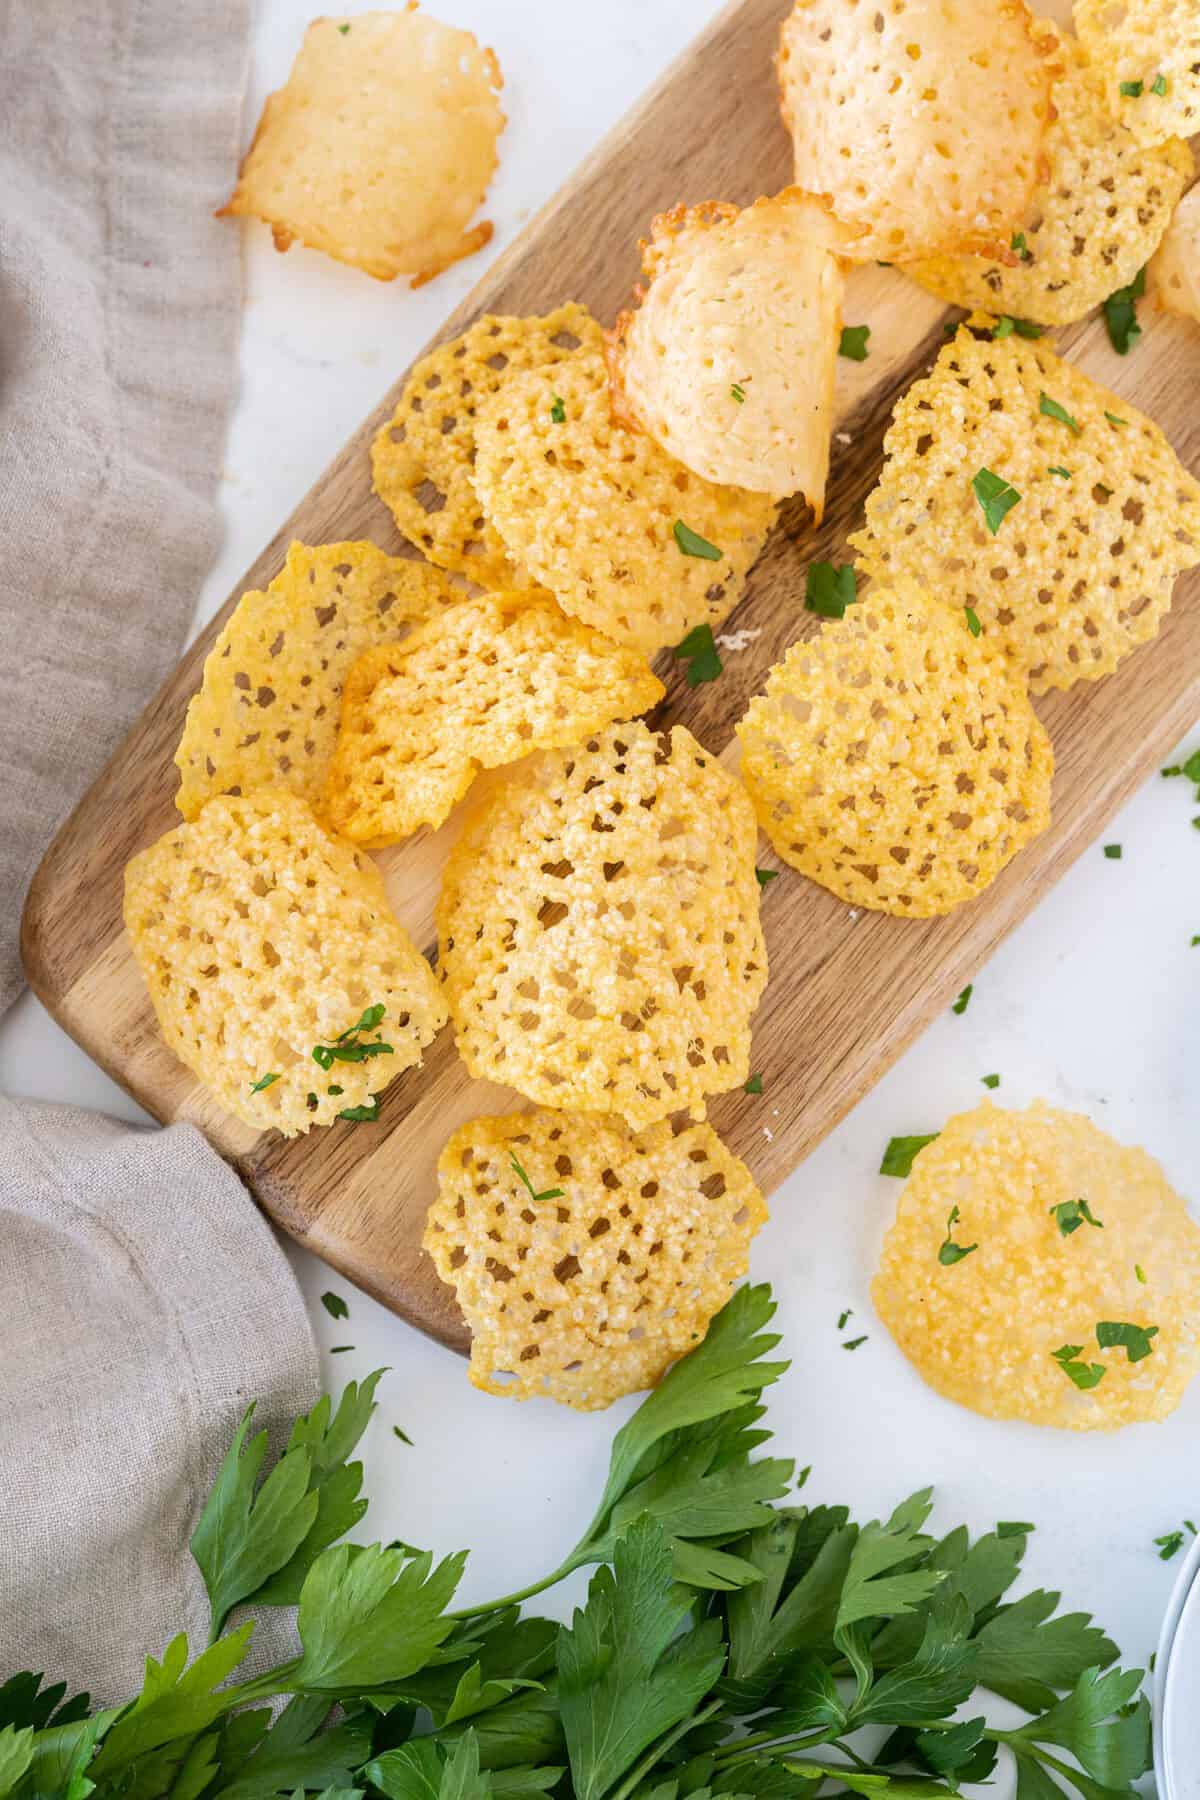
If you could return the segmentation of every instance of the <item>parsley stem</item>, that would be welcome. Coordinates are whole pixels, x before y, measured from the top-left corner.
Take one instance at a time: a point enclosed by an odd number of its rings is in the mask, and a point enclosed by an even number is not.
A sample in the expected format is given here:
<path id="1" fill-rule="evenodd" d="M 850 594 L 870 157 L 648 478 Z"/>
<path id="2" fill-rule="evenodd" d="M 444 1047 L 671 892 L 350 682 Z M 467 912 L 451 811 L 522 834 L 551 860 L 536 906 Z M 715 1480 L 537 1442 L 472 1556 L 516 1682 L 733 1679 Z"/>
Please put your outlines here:
<path id="1" fill-rule="evenodd" d="M 541 1593 L 559 1582 L 579 1564 L 569 1560 L 551 1573 L 526 1587 L 499 1598 L 449 1612 L 445 1616 L 457 1620 L 465 1620 L 521 1603 Z"/>
<path id="2" fill-rule="evenodd" d="M 650 1747 L 625 1778 L 608 1796 L 608 1800 L 627 1800 L 640 1783 L 643 1778 L 682 1737 L 721 1710 L 724 1703 L 721 1699 L 715 1699 L 697 1713 L 685 1719 Z"/>

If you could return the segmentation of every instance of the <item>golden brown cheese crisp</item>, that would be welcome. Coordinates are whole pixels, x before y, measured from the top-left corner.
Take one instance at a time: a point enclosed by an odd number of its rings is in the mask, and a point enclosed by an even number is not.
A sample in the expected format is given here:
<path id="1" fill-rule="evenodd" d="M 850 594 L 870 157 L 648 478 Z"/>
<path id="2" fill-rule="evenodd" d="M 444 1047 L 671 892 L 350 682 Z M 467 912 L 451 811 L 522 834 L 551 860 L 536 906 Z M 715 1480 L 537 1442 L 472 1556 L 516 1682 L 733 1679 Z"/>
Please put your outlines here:
<path id="1" fill-rule="evenodd" d="M 793 189 L 744 209 L 717 202 L 658 215 L 642 248 L 647 288 L 638 290 L 640 305 L 618 317 L 609 352 L 615 407 L 628 421 L 645 429 L 666 451 L 706 481 L 736 485 L 780 498 L 800 492 L 821 519 L 828 468 L 845 273 L 835 249 L 840 235 L 823 204 Z"/>
<path id="2" fill-rule="evenodd" d="M 571 302 L 542 317 L 483 316 L 461 336 L 435 348 L 414 366 L 390 423 L 381 429 L 371 446 L 374 489 L 388 507 L 399 530 L 436 565 L 464 574 L 483 587 L 498 589 L 527 585 L 494 524 L 486 517 L 472 479 L 476 454 L 475 421 L 479 407 L 522 370 L 555 368 L 583 345 L 598 353 L 604 344 L 601 329 L 585 308 Z"/>
<path id="3" fill-rule="evenodd" d="M 1039 343 L 1013 336 L 994 342 L 962 330 L 940 353 L 933 371 L 901 397 L 884 442 L 886 461 L 878 484 L 866 501 L 866 527 L 849 539 L 867 573 L 886 583 L 905 575 L 976 613 L 986 637 L 1027 674 L 1035 694 L 1107 675 L 1126 654 L 1155 636 L 1179 573 L 1200 562 L 1200 485 L 1180 464 L 1165 436 L 1152 421 Z M 992 531 L 974 489 L 983 470 L 1021 496 Z"/>
<path id="4" fill-rule="evenodd" d="M 665 1120 L 636 1133 L 618 1119 L 539 1111 L 476 1119 L 454 1133 L 439 1160 L 439 1194 L 430 1209 L 423 1242 L 444 1282 L 453 1287 L 472 1335 L 470 1379 L 485 1391 L 521 1400 L 544 1395 L 582 1410 L 603 1408 L 621 1396 L 656 1384 L 675 1359 L 694 1348 L 748 1266 L 749 1242 L 767 1219 L 767 1208 L 749 1172 L 706 1125 L 695 1124 L 675 1134 Z"/>
<path id="5" fill-rule="evenodd" d="M 1049 169 L 1022 224 L 1017 259 L 950 255 L 911 265 L 906 271 L 933 294 L 952 303 L 1048 325 L 1061 325 L 1080 319 L 1112 293 L 1130 283 L 1156 250 L 1194 165 L 1188 145 L 1174 138 L 1147 149 L 1111 114 L 1103 76 L 1089 64 L 1073 39 L 1065 38 L 1061 49 L 1066 72 L 1054 91 L 1055 118 L 1045 138 Z"/>
<path id="6" fill-rule="evenodd" d="M 951 1118 L 936 1140 L 917 1155 L 886 1238 L 871 1294 L 881 1319 L 922 1378 L 943 1395 L 985 1416 L 1077 1430 L 1109 1429 L 1168 1416 L 1200 1367 L 1200 1229 L 1154 1159 L 1140 1149 L 1124 1147 L 1085 1117 L 1038 1102 L 1024 1111 L 1005 1111 L 988 1104 Z M 1106 1346 L 1100 1326 L 1135 1327 Z"/>
<path id="7" fill-rule="evenodd" d="M 749 1074 L 750 1021 L 765 985 L 767 971 L 755 870 L 756 827 L 752 807 L 741 785 L 680 726 L 666 740 L 637 722 L 599 732 L 575 750 L 545 752 L 522 766 L 469 823 L 448 861 L 438 913 L 439 963 L 461 1053 L 472 1075 L 506 1083 L 540 1104 L 563 1109 L 620 1114 L 638 1128 L 689 1106 L 701 1116 L 706 1096 L 743 1085 Z"/>
<path id="8" fill-rule="evenodd" d="M 553 601 L 517 593 L 486 595 L 451 608 L 399 645 L 369 650 L 353 667 L 345 685 L 340 731 L 322 811 L 329 823 L 356 842 L 375 847 L 396 842 L 422 825 L 440 825 L 480 770 L 515 762 L 536 749 L 575 744 L 615 720 L 632 718 L 658 702 L 665 690 L 643 659 L 562 614 Z"/>
<path id="9" fill-rule="evenodd" d="M 364 13 L 348 19 L 320 18 L 309 25 L 285 87 L 269 96 L 225 214 L 257 216 L 270 226 L 277 250 L 286 251 L 296 240 L 384 281 L 408 273 L 415 288 L 490 241 L 491 223 L 468 224 L 485 195 L 497 165 L 496 143 L 506 120 L 496 97 L 503 80 L 493 51 L 481 48 L 470 32 L 455 29 L 417 11 L 414 1 L 401 11 Z"/>
<path id="10" fill-rule="evenodd" d="M 1191 189 L 1179 204 L 1151 268 L 1155 292 L 1162 305 L 1168 310 L 1200 322 L 1200 185 Z"/>
<path id="11" fill-rule="evenodd" d="M 1022 0 L 799 0 L 782 26 L 778 63 L 784 121 L 793 138 L 795 183 L 810 193 L 827 195 L 838 218 L 858 233 L 849 254 L 858 260 L 903 261 L 950 251 L 985 252 L 1007 245 L 1043 170 L 1052 91 L 1057 72 L 1055 31 L 1037 26 Z"/>
<path id="12" fill-rule="evenodd" d="M 1188 137 L 1200 130 L 1200 10 L 1194 0 L 1074 0 L 1074 21 L 1081 42 L 1105 80 L 1110 108 L 1143 144 L 1158 144 L 1170 137 Z"/>
<path id="13" fill-rule="evenodd" d="M 347 1109 L 377 1110 L 376 1096 L 396 1075 L 417 1063 L 447 1014 L 431 969 L 392 914 L 378 871 L 366 856 L 322 831 L 303 799 L 277 790 L 211 800 L 193 822 L 182 825 L 132 859 L 126 870 L 124 921 L 167 1045 L 230 1112 L 257 1130 L 276 1129 L 287 1137 L 334 1121 Z M 377 1020 L 356 1031 L 365 1013 L 382 1007 Z M 376 1042 L 391 1048 L 346 1056 Z M 318 1046 L 332 1052 L 314 1059 Z"/>
<path id="14" fill-rule="evenodd" d="M 679 642 L 696 626 L 719 624 L 741 597 L 746 575 L 762 548 L 777 510 L 769 495 L 713 485 L 688 471 L 642 431 L 630 431 L 613 418 L 604 357 L 585 348 L 555 369 L 531 371 L 511 380 L 477 415 L 474 480 L 483 508 L 508 545 L 509 555 L 555 595 L 561 607 L 616 641 L 648 654 Z"/>
<path id="15" fill-rule="evenodd" d="M 293 541 L 283 568 L 266 590 L 246 592 L 225 625 L 205 662 L 202 687 L 191 701 L 175 761 L 181 775 L 176 804 L 184 818 L 194 818 L 209 798 L 222 793 L 249 794 L 263 787 L 285 787 L 317 804 L 335 748 L 343 681 L 356 660 L 368 649 L 403 638 L 415 623 L 462 598 L 441 572 L 417 561 L 388 556 L 370 542 L 344 542 L 311 547 Z"/>
<path id="16" fill-rule="evenodd" d="M 742 747 L 742 774 L 763 826 L 780 857 L 852 905 L 921 918 L 944 913 L 981 892 L 1017 852 L 1049 824 L 1053 756 L 1048 737 L 1029 704 L 1024 684 L 989 644 L 973 637 L 965 620 L 906 580 L 873 587 L 837 621 L 827 622 L 816 637 L 793 644 L 737 728 Z"/>

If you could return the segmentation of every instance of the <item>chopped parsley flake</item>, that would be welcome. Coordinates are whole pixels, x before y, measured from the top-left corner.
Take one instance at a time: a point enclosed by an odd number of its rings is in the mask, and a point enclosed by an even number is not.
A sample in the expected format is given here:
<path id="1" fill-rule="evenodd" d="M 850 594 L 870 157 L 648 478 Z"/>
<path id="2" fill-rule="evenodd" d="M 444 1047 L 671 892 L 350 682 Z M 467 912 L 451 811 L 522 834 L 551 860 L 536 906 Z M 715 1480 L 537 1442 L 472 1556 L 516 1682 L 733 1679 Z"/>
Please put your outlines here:
<path id="1" fill-rule="evenodd" d="M 973 984 L 968 983 L 960 993 L 951 1008 L 952 1013 L 961 1016 L 966 1011 L 973 993 Z"/>
<path id="2" fill-rule="evenodd" d="M 862 362 L 867 359 L 869 352 L 867 347 L 871 329 L 869 325 L 843 327 L 839 344 L 839 355 L 853 361 Z"/>
<path id="3" fill-rule="evenodd" d="M 1109 422 L 1115 425 L 1122 426 L 1126 426 L 1129 422 L 1120 416 L 1106 410 L 1104 415 Z"/>
<path id="4" fill-rule="evenodd" d="M 723 666 L 710 625 L 706 623 L 694 628 L 675 649 L 673 653 L 676 658 L 686 660 L 688 664 L 687 677 L 688 687 L 695 687 L 716 679 L 722 672 Z"/>
<path id="5" fill-rule="evenodd" d="M 1117 290 L 1103 302 L 1103 311 L 1111 343 L 1120 355 L 1126 355 L 1141 335 L 1141 328 L 1137 319 L 1136 302 L 1144 295 L 1146 271 L 1144 266 L 1131 283 Z"/>
<path id="6" fill-rule="evenodd" d="M 1166 1561 L 1171 1560 L 1184 1543 L 1184 1530 L 1179 1528 L 1157 1537 L 1153 1541 L 1155 1546 L 1158 1547 L 1160 1560 Z M 1183 1524 L 1194 1538 L 1197 1534 L 1196 1524 L 1188 1519 L 1184 1519 Z"/>
<path id="7" fill-rule="evenodd" d="M 1123 849 L 1121 843 L 1111 843 L 1103 846 L 1103 853 L 1105 858 L 1111 860 L 1121 860 L 1123 855 Z"/>
<path id="8" fill-rule="evenodd" d="M 343 1109 L 337 1114 L 337 1118 L 352 1122 L 374 1122 L 379 1119 L 380 1103 L 378 1095 L 372 1095 L 367 1103 Z"/>
<path id="9" fill-rule="evenodd" d="M 1078 1389 L 1086 1391 L 1097 1386 L 1106 1372 L 1104 1366 L 1098 1363 L 1085 1363 L 1079 1360 L 1082 1350 L 1082 1345 L 1065 1344 L 1050 1354 Z"/>
<path id="10" fill-rule="evenodd" d="M 847 1351 L 854 1351 L 869 1339 L 865 1334 L 852 1339 L 843 1341 L 841 1347 Z"/>
<path id="11" fill-rule="evenodd" d="M 1164 74 L 1160 73 L 1151 86 L 1151 93 L 1157 97 L 1165 97 L 1168 90 L 1167 80 Z"/>
<path id="12" fill-rule="evenodd" d="M 1146 1284 L 1147 1278 L 1144 1269 L 1140 1263 L 1135 1263 L 1134 1268 L 1135 1276 L 1139 1283 Z"/>
<path id="13" fill-rule="evenodd" d="M 806 609 L 823 618 L 840 619 L 844 617 L 847 607 L 857 600 L 857 580 L 853 564 L 835 565 L 829 562 L 816 562 L 809 565 L 806 575 Z"/>
<path id="14" fill-rule="evenodd" d="M 410 1447 L 414 1447 L 411 1439 L 398 1425 L 393 1425 L 392 1430 L 395 1437 Z"/>
<path id="15" fill-rule="evenodd" d="M 263 1091 L 281 1078 L 280 1072 L 272 1072 L 265 1075 L 250 1085 L 250 1093 L 255 1094 Z"/>
<path id="16" fill-rule="evenodd" d="M 763 1090 L 763 1079 L 761 1074 L 755 1073 L 750 1076 L 744 1087 L 744 1092 L 751 1095 L 761 1094 Z"/>
<path id="17" fill-rule="evenodd" d="M 1011 242 L 1011 248 L 1022 262 L 1032 261 L 1032 253 L 1028 248 L 1024 232 L 1017 232 L 1012 235 Z"/>
<path id="18" fill-rule="evenodd" d="M 931 1134 L 893 1137 L 888 1143 L 882 1159 L 879 1173 L 900 1178 L 907 1178 L 911 1173 L 914 1159 L 925 1146 L 934 1141 L 941 1134 Z"/>
<path id="19" fill-rule="evenodd" d="M 744 404 L 746 397 L 744 387 L 739 383 L 734 383 L 731 387 L 731 396 L 736 403 L 740 404 Z"/>
<path id="20" fill-rule="evenodd" d="M 564 400 L 559 396 L 555 394 L 550 411 L 550 419 L 557 424 L 562 424 L 566 422 L 566 412 Z"/>
<path id="21" fill-rule="evenodd" d="M 723 554 L 721 550 L 689 527 L 681 520 L 676 520 L 673 529 L 673 534 L 679 550 L 686 555 L 712 561 L 722 560 Z"/>
<path id="22" fill-rule="evenodd" d="M 1071 471 L 1065 467 L 1060 465 L 1048 465 L 1047 472 L 1067 481 L 1071 479 Z"/>
<path id="23" fill-rule="evenodd" d="M 1136 98 L 1141 97 L 1144 91 L 1144 83 L 1140 80 L 1120 81 L 1119 88 L 1120 96 L 1128 98 Z"/>
<path id="24" fill-rule="evenodd" d="M 563 1197 L 564 1191 L 560 1188 L 551 1188 L 540 1192 L 536 1190 L 528 1174 L 514 1152 L 510 1152 L 510 1165 L 528 1192 L 532 1200 L 536 1203 L 546 1202 Z"/>
<path id="25" fill-rule="evenodd" d="M 837 1329 L 840 1331 L 844 1329 L 850 1317 L 853 1316 L 853 1309 L 847 1307 L 839 1316 L 837 1323 Z"/>
<path id="26" fill-rule="evenodd" d="M 394 1048 L 379 1038 L 364 1042 L 362 1033 L 377 1030 L 385 1015 L 385 1007 L 381 1002 L 364 1010 L 358 1021 L 327 1043 L 319 1043 L 312 1048 L 311 1056 L 327 1072 L 335 1062 L 360 1063 L 377 1056 L 394 1054 Z"/>
<path id="27" fill-rule="evenodd" d="M 778 878 L 779 871 L 756 867 L 755 874 L 760 889 L 765 889 L 770 882 Z"/>
<path id="28" fill-rule="evenodd" d="M 351 1352 L 356 1347 L 348 1344 L 343 1344 L 330 1347 L 328 1354 L 339 1354 Z"/>
<path id="29" fill-rule="evenodd" d="M 344 23 L 337 25 L 338 32 L 342 35 L 348 34 L 351 28 L 350 23 Z"/>
<path id="30" fill-rule="evenodd" d="M 327 1291 L 321 1295 L 321 1302 L 326 1311 L 332 1318 L 340 1319 L 348 1318 L 349 1314 L 348 1304 L 343 1297 L 331 1291 Z"/>
<path id="31" fill-rule="evenodd" d="M 1062 1236 L 1070 1236 L 1085 1223 L 1099 1229 L 1103 1229 L 1103 1222 L 1095 1218 L 1085 1197 L 1060 1203 L 1049 1208 L 1049 1212 L 1055 1219 Z"/>
<path id="32" fill-rule="evenodd" d="M 1005 480 L 984 466 L 972 479 L 972 488 L 981 507 L 989 530 L 995 535 L 1008 512 L 1020 501 L 1021 495 Z"/>
<path id="33" fill-rule="evenodd" d="M 1022 338 L 1033 340 L 1040 338 L 1044 333 L 1044 328 L 1031 321 L 1001 314 L 992 330 L 993 339 L 1001 340 L 1015 334 Z"/>
<path id="34" fill-rule="evenodd" d="M 993 1090 L 999 1087 L 1001 1079 L 999 1073 L 992 1073 L 981 1078 L 983 1086 Z"/>
<path id="35" fill-rule="evenodd" d="M 1043 391 L 1040 396 L 1039 405 L 1039 413 L 1067 425 L 1074 435 L 1080 435 L 1081 428 L 1077 420 L 1058 402 Z"/>
<path id="36" fill-rule="evenodd" d="M 1096 1327 L 1097 1341 L 1101 1349 L 1125 1348 L 1129 1362 L 1135 1363 L 1148 1357 L 1152 1352 L 1152 1338 L 1158 1334 L 1159 1329 L 1155 1324 L 1145 1327 L 1128 1322 L 1102 1321 Z"/>
<path id="37" fill-rule="evenodd" d="M 982 632 L 982 624 L 973 608 L 968 605 L 964 607 L 965 622 L 972 636 L 978 638 Z"/>
<path id="38" fill-rule="evenodd" d="M 938 1251 L 938 1261 L 943 1266 L 951 1266 L 961 1261 L 978 1248 L 977 1242 L 966 1247 L 952 1241 L 953 1226 L 960 1221 L 960 1212 L 958 1206 L 953 1205 L 947 1217 L 946 1226 L 946 1235 Z"/>

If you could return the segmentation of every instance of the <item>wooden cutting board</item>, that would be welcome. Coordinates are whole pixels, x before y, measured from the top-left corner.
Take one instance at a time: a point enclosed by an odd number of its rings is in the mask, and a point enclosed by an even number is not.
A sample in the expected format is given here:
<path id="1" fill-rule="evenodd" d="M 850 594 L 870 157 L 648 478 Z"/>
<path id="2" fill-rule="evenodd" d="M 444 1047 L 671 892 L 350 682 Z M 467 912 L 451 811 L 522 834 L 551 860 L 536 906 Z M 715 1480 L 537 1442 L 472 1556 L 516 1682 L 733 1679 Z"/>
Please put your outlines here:
<path id="1" fill-rule="evenodd" d="M 294 1140 L 256 1134 L 218 1109 L 162 1044 L 121 924 L 122 871 L 129 856 L 175 825 L 173 754 L 211 642 L 243 589 L 265 587 L 281 566 L 288 542 L 369 537 L 388 550 L 400 547 L 390 516 L 371 491 L 368 444 L 394 406 L 403 375 L 247 573 L 223 611 L 193 647 L 52 845 L 33 883 L 23 923 L 28 979 L 49 1010 L 107 1071 L 160 1120 L 192 1119 L 232 1162 L 277 1224 L 414 1324 L 459 1350 L 467 1340 L 456 1306 L 418 1247 L 437 1157 L 449 1132 L 468 1117 L 514 1105 L 514 1095 L 469 1080 L 446 1029 L 424 1061 L 385 1090 L 378 1124 L 343 1124 Z M 762 900 L 772 977 L 755 1025 L 753 1065 L 763 1075 L 763 1095 L 728 1094 L 710 1107 L 713 1124 L 770 1193 L 964 985 L 1200 714 L 1200 579 L 1184 580 L 1160 636 L 1111 678 L 1038 703 L 1057 752 L 1053 825 L 981 898 L 945 919 L 918 923 L 852 911 L 791 870 L 770 885 Z M 787 0 L 740 0 L 722 13 L 493 266 L 439 335 L 453 336 L 482 312 L 543 312 L 574 297 L 608 323 L 628 297 L 638 270 L 637 241 L 656 209 L 716 197 L 744 203 L 787 183 L 790 154 L 778 117 L 772 55 Z M 788 507 L 724 633 L 743 633 L 719 680 L 691 692 L 668 654 L 659 663 L 670 690 L 654 722 L 683 721 L 710 749 L 727 751 L 735 722 L 786 645 L 818 624 L 803 608 L 805 565 L 817 558 L 839 560 L 881 463 L 881 440 L 897 396 L 929 367 L 943 341 L 944 308 L 895 272 L 873 266 L 853 276 L 845 320 L 872 326 L 868 361 L 839 364 L 839 412 L 826 519 L 818 532 L 801 505 Z M 1189 467 L 1200 470 L 1200 331 L 1144 305 L 1146 335 L 1128 359 L 1115 356 L 1098 321 L 1059 334 L 1059 349 L 1159 420 Z M 458 821 L 379 856 L 394 906 L 416 941 L 432 951 L 438 874 Z"/>

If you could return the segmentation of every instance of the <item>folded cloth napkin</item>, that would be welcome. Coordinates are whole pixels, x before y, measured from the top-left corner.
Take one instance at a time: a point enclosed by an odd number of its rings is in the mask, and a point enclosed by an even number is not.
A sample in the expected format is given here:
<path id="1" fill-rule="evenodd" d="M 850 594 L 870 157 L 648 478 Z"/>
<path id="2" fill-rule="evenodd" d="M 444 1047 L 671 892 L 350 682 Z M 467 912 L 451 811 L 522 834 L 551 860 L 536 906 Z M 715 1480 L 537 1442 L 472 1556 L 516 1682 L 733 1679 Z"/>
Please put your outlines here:
<path id="1" fill-rule="evenodd" d="M 186 1630 L 193 1654 L 206 1643 L 209 1619 L 203 1585 L 187 1548 L 196 1518 L 243 1411 L 256 1399 L 256 1425 L 278 1426 L 313 1404 L 317 1393 L 316 1355 L 302 1300 L 281 1249 L 238 1181 L 190 1125 L 143 1131 L 75 1109 L 0 1099 L 0 1408 L 6 1451 L 0 1485 L 0 1681 L 26 1667 L 90 1691 L 96 1704 L 121 1701 L 140 1689 L 145 1654 L 159 1655 L 175 1632 Z M 264 1664 L 291 1654 L 292 1618 L 286 1612 L 262 1615 L 253 1649 Z"/>
<path id="2" fill-rule="evenodd" d="M 20 988 L 16 934 L 25 887 L 50 837 L 176 658 L 216 543 L 215 489 L 235 376 L 239 291 L 236 232 L 211 218 L 233 182 L 252 0 L 0 0 L 0 719 L 0 1013 Z M 187 1546 L 198 1510 L 247 1401 L 259 1398 L 258 1422 L 277 1426 L 314 1401 L 318 1379 L 311 1333 L 287 1263 L 244 1189 L 191 1127 L 141 1133 L 84 1113 L 0 1100 L 0 1410 L 6 1455 L 0 1481 L 0 1679 L 27 1667 L 113 1702 L 140 1688 L 143 1659 L 185 1628 L 194 1653 L 207 1639 L 207 1607 Z M 256 1632 L 259 1656 L 287 1654 L 289 1615 Z"/>

